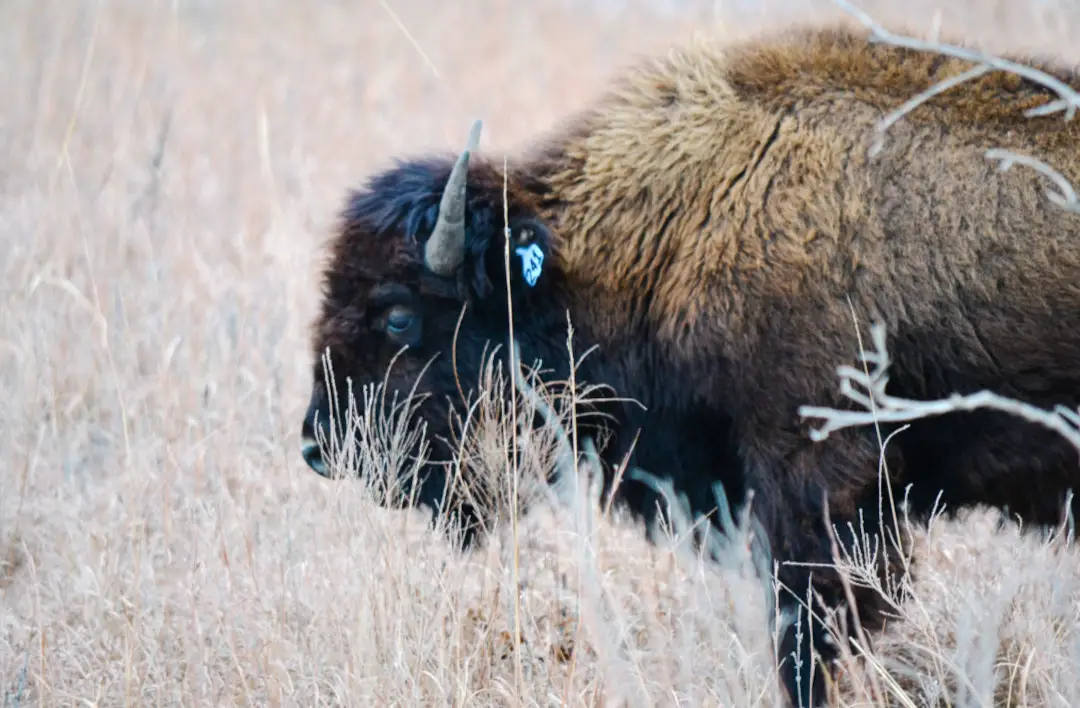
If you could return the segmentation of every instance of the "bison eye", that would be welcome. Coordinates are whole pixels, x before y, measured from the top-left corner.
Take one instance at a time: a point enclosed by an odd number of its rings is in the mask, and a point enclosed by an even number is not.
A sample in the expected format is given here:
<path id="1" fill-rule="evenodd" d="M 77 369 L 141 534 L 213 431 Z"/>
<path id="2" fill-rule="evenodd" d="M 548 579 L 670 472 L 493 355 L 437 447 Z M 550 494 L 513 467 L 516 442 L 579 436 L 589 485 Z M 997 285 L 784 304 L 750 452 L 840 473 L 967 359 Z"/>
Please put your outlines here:
<path id="1" fill-rule="evenodd" d="M 388 336 L 400 344 L 415 348 L 420 345 L 422 337 L 422 329 L 420 316 L 409 307 L 398 305 L 389 309 L 383 321 L 383 327 Z"/>
<path id="2" fill-rule="evenodd" d="M 386 328 L 387 332 L 393 335 L 401 335 L 406 333 L 410 328 L 415 318 L 412 312 L 402 307 L 398 307 L 391 310 L 388 314 L 386 321 Z"/>

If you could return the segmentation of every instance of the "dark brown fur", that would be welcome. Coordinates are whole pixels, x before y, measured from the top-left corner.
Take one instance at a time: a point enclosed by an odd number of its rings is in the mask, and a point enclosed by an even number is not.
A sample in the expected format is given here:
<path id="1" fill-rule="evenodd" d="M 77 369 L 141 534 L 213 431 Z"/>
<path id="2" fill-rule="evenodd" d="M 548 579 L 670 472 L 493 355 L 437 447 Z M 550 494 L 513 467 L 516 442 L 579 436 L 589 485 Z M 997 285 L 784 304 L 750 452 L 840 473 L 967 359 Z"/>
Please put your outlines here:
<path id="1" fill-rule="evenodd" d="M 1056 97 L 1043 87 L 1000 71 L 966 83 L 922 105 L 888 132 L 880 155 L 867 156 L 883 114 L 969 64 L 868 42 L 860 31 L 794 31 L 728 48 L 701 43 L 644 64 L 625 75 L 603 99 L 510 164 L 508 187 L 512 231 L 531 227 L 548 254 L 537 288 L 526 288 L 514 256 L 515 321 L 525 361 L 538 357 L 565 377 L 565 315 L 570 311 L 578 349 L 600 345 L 581 377 L 641 401 L 648 408 L 612 407 L 617 425 L 604 459 L 617 465 L 640 430 L 633 462 L 654 473 L 670 474 L 701 512 L 712 508 L 707 485 L 721 480 L 737 499 L 749 486 L 778 560 L 829 561 L 821 501 L 827 495 L 834 523 L 876 518 L 878 444 L 873 428 L 841 431 L 820 444 L 809 441 L 799 405 L 842 405 L 835 367 L 852 361 L 857 345 L 851 307 L 861 323 L 881 320 L 889 333 L 891 394 L 922 399 L 987 388 L 1045 407 L 1080 405 L 1080 217 L 1048 202 L 1046 178 L 1022 166 L 1002 173 L 984 151 L 999 147 L 1041 159 L 1080 185 L 1080 121 L 1021 114 Z M 382 309 L 371 305 L 373 291 L 393 286 L 423 322 L 422 344 L 397 360 L 390 386 L 409 390 L 420 367 L 439 354 L 420 389 L 437 394 L 422 412 L 434 432 L 446 432 L 445 414 L 457 394 L 448 351 L 464 297 L 470 302 L 457 343 L 459 379 L 473 386 L 482 342 L 506 343 L 501 163 L 474 156 L 469 172 L 469 259 L 456 283 L 425 271 L 420 255 L 452 158 L 401 163 L 352 198 L 327 271 L 327 297 L 313 337 L 316 353 L 329 348 L 340 372 L 360 383 L 382 380 L 390 358 L 401 347 L 381 330 Z M 891 441 L 891 471 L 900 485 L 913 484 L 914 512 L 925 515 L 939 491 L 950 508 L 979 503 L 1004 506 L 1033 524 L 1057 523 L 1068 488 L 1080 486 L 1078 454 L 1057 435 L 1003 415 L 981 412 L 918 421 Z M 830 605 L 843 601 L 834 577 L 817 569 L 814 583 Z M 808 569 L 783 566 L 779 578 L 805 597 Z M 874 598 L 860 597 L 862 621 L 876 627 L 883 620 Z M 624 498 L 643 513 L 655 498 L 628 486 Z M 445 501 L 433 489 L 443 481 L 435 469 L 423 500 L 437 507 Z M 326 409 L 318 365 L 311 412 Z M 804 676 L 785 673 L 788 690 L 810 687 Z M 1041 66 L 1078 90 L 1080 78 Z M 813 644 L 827 656 L 830 650 L 815 630 Z"/>

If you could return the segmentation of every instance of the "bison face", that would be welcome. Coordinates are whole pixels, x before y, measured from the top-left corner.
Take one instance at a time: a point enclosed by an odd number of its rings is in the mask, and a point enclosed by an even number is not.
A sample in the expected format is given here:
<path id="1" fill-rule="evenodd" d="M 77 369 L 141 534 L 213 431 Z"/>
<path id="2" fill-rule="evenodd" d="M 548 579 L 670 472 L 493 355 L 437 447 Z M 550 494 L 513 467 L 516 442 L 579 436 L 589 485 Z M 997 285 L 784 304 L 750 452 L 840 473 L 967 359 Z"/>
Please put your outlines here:
<path id="1" fill-rule="evenodd" d="M 398 426 L 399 437 L 419 420 L 424 423 L 427 463 L 410 465 L 405 460 L 418 453 L 414 440 L 391 454 L 406 463 L 387 470 L 396 491 L 386 502 L 424 504 L 437 511 L 446 503 L 446 465 L 456 447 L 454 415 L 462 416 L 466 398 L 480 380 L 485 356 L 496 350 L 505 354 L 508 343 L 508 300 L 513 303 L 515 327 L 539 326 L 539 304 L 550 287 L 551 273 L 543 270 L 549 250 L 548 230 L 537 214 L 532 195 L 522 184 L 510 179 L 504 187 L 503 171 L 481 161 L 468 165 L 478 134 L 478 123 L 465 152 L 456 160 L 427 159 L 404 162 L 370 180 L 364 189 L 351 195 L 324 271 L 322 307 L 313 331 L 314 381 L 309 405 L 302 422 L 302 454 L 310 468 L 327 477 L 332 468 L 325 440 L 336 439 L 336 448 L 355 451 L 373 429 Z M 511 242 L 510 298 L 507 294 L 504 227 L 508 223 Z M 382 464 L 370 454 L 355 457 L 360 467 Z M 464 518 L 476 511 L 454 504 Z M 349 392 L 355 400 L 349 425 Z"/>

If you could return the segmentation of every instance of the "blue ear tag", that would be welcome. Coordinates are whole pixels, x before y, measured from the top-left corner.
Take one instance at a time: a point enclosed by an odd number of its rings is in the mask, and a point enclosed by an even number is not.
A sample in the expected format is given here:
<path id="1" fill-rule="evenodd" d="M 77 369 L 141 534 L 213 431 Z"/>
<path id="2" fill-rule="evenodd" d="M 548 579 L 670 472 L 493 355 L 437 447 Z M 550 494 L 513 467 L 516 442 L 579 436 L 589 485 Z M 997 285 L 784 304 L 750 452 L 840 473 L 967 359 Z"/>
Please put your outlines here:
<path id="1" fill-rule="evenodd" d="M 529 244 L 531 245 L 518 247 L 515 250 L 522 260 L 523 275 L 529 287 L 533 287 L 541 274 L 544 257 L 543 250 L 535 243 Z"/>

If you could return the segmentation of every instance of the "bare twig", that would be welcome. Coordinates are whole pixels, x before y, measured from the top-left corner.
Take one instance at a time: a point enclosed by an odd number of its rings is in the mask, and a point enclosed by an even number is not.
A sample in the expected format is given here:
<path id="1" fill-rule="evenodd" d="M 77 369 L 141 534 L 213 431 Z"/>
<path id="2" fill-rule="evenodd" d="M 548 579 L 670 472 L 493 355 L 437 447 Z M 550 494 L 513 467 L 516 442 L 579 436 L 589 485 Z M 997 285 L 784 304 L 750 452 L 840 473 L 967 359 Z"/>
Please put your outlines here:
<path id="1" fill-rule="evenodd" d="M 880 324 L 873 324 L 871 331 L 875 352 L 864 352 L 860 358 L 874 366 L 869 375 L 851 366 L 839 366 L 837 371 L 841 379 L 840 391 L 844 396 L 864 407 L 866 411 L 850 411 L 814 406 L 801 406 L 798 413 L 805 418 L 821 418 L 825 424 L 809 433 L 812 440 L 823 441 L 832 431 L 880 422 L 897 422 L 910 421 L 955 412 L 990 409 L 1012 414 L 1030 422 L 1040 424 L 1062 435 L 1080 451 L 1080 413 L 1058 405 L 1051 411 L 1005 397 L 986 390 L 967 395 L 954 394 L 939 400 L 921 401 L 891 396 L 884 391 L 889 380 L 886 371 L 890 363 L 886 345 L 885 327 Z"/>
<path id="2" fill-rule="evenodd" d="M 1001 160 L 1000 170 L 1004 172 L 1015 164 L 1020 164 L 1030 168 L 1042 174 L 1051 180 L 1059 188 L 1060 193 L 1047 189 L 1047 196 L 1050 200 L 1062 208 L 1080 214 L 1080 203 L 1075 190 L 1067 179 L 1056 170 L 1040 160 L 1002 149 L 991 149 L 986 152 L 986 158 Z"/>
<path id="3" fill-rule="evenodd" d="M 1055 92 L 1059 99 L 1024 112 L 1027 117 L 1045 116 L 1064 111 L 1064 120 L 1071 120 L 1080 104 L 1080 93 L 1062 81 L 1038 69 L 988 54 L 938 41 L 939 27 L 936 21 L 931 42 L 893 33 L 883 27 L 864 11 L 856 7 L 847 0 L 832 0 L 837 5 L 871 31 L 870 42 L 879 42 L 922 52 L 932 52 L 977 63 L 972 68 L 937 83 L 884 116 L 877 124 L 878 133 L 869 149 L 870 156 L 875 156 L 882 150 L 886 131 L 918 107 L 933 98 L 964 83 L 996 70 L 1007 71 L 1037 83 Z M 1020 164 L 1035 170 L 1053 181 L 1061 192 L 1047 191 L 1048 198 L 1060 207 L 1074 213 L 1080 213 L 1080 202 L 1070 182 L 1056 170 L 1040 160 L 1001 149 L 989 149 L 986 158 L 1000 160 L 1003 172 L 1015 164 Z"/>
<path id="4" fill-rule="evenodd" d="M 981 52 L 946 43 L 936 41 L 930 42 L 893 33 L 883 27 L 867 13 L 845 0 L 832 0 L 836 5 L 859 21 L 872 32 L 871 40 L 917 51 L 938 53 L 960 59 L 978 63 L 987 67 L 986 71 L 977 72 L 973 69 L 966 73 L 965 80 L 970 80 L 990 70 L 1007 71 L 1040 84 L 1056 93 L 1060 99 L 1024 112 L 1027 117 L 1045 116 L 1064 111 L 1064 120 L 1071 120 L 1080 104 L 1080 93 L 1060 80 L 1038 69 Z M 933 87 L 927 92 L 932 96 L 960 83 L 957 76 L 942 82 L 950 84 L 944 88 Z M 888 116 L 880 123 L 886 127 L 897 120 Z M 924 99 L 910 106 L 907 111 L 921 103 Z"/>
<path id="5" fill-rule="evenodd" d="M 939 82 L 927 90 L 910 99 L 888 114 L 878 122 L 878 133 L 868 153 L 872 156 L 876 155 L 883 149 L 885 132 L 897 122 L 916 108 L 932 98 L 972 79 L 976 78 L 992 71 L 994 67 L 984 64 L 975 66 L 971 69 Z"/>

